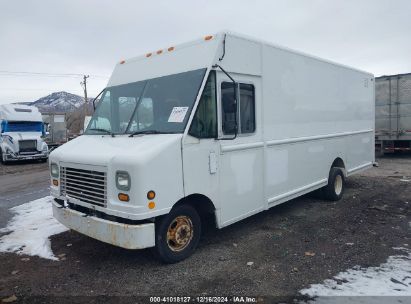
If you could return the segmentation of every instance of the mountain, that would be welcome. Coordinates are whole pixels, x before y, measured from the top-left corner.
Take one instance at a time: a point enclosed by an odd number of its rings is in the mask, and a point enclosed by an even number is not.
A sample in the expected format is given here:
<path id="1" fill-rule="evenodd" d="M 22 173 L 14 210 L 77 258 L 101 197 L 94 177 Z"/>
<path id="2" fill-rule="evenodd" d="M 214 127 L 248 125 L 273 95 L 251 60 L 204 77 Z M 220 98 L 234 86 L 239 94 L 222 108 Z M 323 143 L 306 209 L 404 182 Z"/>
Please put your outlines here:
<path id="1" fill-rule="evenodd" d="M 60 92 L 55 92 L 47 96 L 41 98 L 35 101 L 30 103 L 30 105 L 35 106 L 43 113 L 58 112 L 75 112 L 83 106 L 84 102 L 84 97 L 66 92 L 62 91 Z M 90 102 L 89 103 L 90 105 L 93 98 L 88 98 Z"/>

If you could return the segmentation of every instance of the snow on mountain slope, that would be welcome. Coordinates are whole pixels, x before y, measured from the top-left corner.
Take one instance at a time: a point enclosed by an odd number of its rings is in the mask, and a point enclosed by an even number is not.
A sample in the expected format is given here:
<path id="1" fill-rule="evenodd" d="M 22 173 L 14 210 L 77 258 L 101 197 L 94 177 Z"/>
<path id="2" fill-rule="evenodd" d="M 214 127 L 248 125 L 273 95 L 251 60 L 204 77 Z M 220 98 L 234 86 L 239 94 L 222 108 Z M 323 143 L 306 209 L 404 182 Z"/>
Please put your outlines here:
<path id="1" fill-rule="evenodd" d="M 29 104 L 35 106 L 41 111 L 42 113 L 48 112 L 71 112 L 75 111 L 81 107 L 84 103 L 84 97 L 66 92 L 62 91 L 60 92 L 56 92 L 49 95 L 41 98 Z"/>

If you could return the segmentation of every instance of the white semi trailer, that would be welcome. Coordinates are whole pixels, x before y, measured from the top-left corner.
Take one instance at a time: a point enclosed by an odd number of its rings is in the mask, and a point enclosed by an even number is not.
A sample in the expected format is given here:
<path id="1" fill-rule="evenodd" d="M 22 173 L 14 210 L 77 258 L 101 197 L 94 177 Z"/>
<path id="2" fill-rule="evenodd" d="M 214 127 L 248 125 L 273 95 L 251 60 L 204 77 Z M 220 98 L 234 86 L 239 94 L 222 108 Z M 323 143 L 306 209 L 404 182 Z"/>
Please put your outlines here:
<path id="1" fill-rule="evenodd" d="M 46 162 L 48 156 L 48 147 L 42 137 L 45 133 L 44 126 L 41 114 L 36 107 L 32 106 L 13 104 L 7 104 L 3 105 L 0 105 L 0 159 L 4 164 L 10 161 L 39 159 Z"/>
<path id="2" fill-rule="evenodd" d="M 155 247 L 155 251 L 164 262 L 177 262 L 191 255 L 199 242 L 202 219 L 206 214 L 214 214 L 217 228 L 222 228 L 252 215 L 309 192 L 322 188 L 326 198 L 337 201 L 343 196 L 345 179 L 354 173 L 371 167 L 374 162 L 374 78 L 372 74 L 321 59 L 285 48 L 231 33 L 220 33 L 188 43 L 163 49 L 121 62 L 117 64 L 84 135 L 73 140 L 51 153 L 50 160 L 54 216 L 66 226 L 98 240 L 129 249 Z"/>

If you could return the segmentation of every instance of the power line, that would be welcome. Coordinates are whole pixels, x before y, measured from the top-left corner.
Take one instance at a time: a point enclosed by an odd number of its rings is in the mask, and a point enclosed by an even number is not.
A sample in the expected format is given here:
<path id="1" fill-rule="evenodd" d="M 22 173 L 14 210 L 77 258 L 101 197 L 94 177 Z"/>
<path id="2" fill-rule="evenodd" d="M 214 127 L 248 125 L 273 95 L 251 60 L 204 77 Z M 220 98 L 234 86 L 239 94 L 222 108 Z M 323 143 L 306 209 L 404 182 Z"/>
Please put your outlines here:
<path id="1" fill-rule="evenodd" d="M 55 91 L 60 89 L 58 88 L 1 88 L 0 86 L 0 90 L 7 90 L 24 91 Z M 70 89 L 71 91 L 75 90 L 76 92 L 83 93 L 81 90 L 77 89 Z M 66 90 L 68 90 L 67 87 Z"/>
<path id="2" fill-rule="evenodd" d="M 54 73 L 36 72 L 16 71 L 0 70 L 0 76 L 29 76 L 50 77 L 68 77 L 72 78 L 83 77 L 84 74 L 70 73 Z M 107 76 L 90 74 L 91 77 L 100 78 L 110 78 Z"/>

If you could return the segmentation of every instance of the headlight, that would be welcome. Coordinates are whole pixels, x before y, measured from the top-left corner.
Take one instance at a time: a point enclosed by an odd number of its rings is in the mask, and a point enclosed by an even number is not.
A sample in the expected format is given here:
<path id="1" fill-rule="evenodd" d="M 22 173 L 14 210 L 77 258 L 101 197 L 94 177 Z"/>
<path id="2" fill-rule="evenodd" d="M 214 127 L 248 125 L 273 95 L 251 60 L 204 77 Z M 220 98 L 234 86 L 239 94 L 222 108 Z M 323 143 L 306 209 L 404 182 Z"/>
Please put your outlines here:
<path id="1" fill-rule="evenodd" d="M 59 168 L 57 164 L 53 163 L 52 163 L 50 167 L 51 176 L 57 178 L 59 177 Z"/>
<path id="2" fill-rule="evenodd" d="M 119 190 L 123 190 L 126 191 L 130 190 L 130 177 L 128 173 L 129 172 L 121 171 L 117 171 L 116 174 L 116 185 Z"/>

